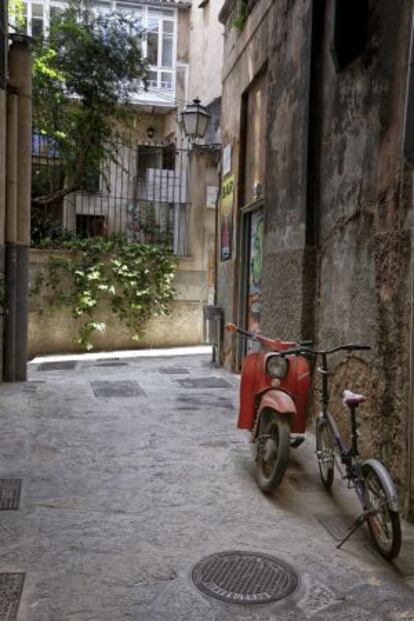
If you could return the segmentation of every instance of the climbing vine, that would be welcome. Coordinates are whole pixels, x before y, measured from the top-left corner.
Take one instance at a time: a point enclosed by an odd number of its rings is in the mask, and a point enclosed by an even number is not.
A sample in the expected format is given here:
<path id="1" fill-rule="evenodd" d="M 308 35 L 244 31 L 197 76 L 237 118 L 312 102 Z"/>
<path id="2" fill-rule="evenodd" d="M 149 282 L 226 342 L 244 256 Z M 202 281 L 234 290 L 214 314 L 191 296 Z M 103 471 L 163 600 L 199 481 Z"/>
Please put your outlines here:
<path id="1" fill-rule="evenodd" d="M 234 14 L 232 22 L 232 26 L 236 31 L 240 33 L 244 30 L 247 20 L 249 14 L 249 10 L 247 0 L 237 0 L 236 2 Z"/>
<path id="2" fill-rule="evenodd" d="M 47 271 L 46 284 L 51 290 L 51 305 L 67 305 L 71 310 L 72 315 L 82 321 L 80 329 L 73 339 L 88 350 L 92 349 L 91 336 L 97 332 L 105 332 L 106 323 L 98 319 L 99 306 L 102 301 L 109 301 L 112 312 L 131 330 L 133 340 L 139 340 L 143 335 L 147 321 L 152 317 L 168 314 L 175 293 L 173 282 L 177 262 L 168 246 L 160 244 L 130 243 L 122 236 L 107 239 L 99 238 L 66 241 L 59 244 L 59 250 L 67 251 L 50 257 Z M 36 295 L 40 292 L 34 288 L 31 295 Z"/>

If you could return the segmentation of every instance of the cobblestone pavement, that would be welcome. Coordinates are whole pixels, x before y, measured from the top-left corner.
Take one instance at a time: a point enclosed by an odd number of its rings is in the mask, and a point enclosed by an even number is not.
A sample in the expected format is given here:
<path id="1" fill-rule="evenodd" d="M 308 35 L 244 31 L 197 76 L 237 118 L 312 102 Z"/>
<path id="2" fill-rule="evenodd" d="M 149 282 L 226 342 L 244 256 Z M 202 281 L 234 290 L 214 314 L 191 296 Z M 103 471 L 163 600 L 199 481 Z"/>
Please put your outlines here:
<path id="1" fill-rule="evenodd" d="M 133 357 L 116 360 L 88 357 L 64 364 L 31 362 L 29 383 L 1 386 L 0 477 L 22 479 L 20 509 L 1 512 L 0 621 L 14 620 L 12 600 L 16 577 L 3 574 L 26 574 L 17 621 L 170 621 L 371 620 L 414 621 L 414 532 L 407 526 L 401 559 L 391 567 L 375 554 L 363 529 L 339 552 L 335 546 L 343 515 L 356 516 L 353 495 L 336 482 L 331 498 L 321 489 L 311 440 L 292 453 L 290 469 L 278 492 L 270 499 L 257 489 L 248 439 L 236 429 L 238 378 L 211 366 L 208 355 Z M 290 563 L 299 572 L 299 588 L 284 601 L 263 606 L 229 605 L 202 595 L 191 581 L 192 566 L 207 555 L 229 549 L 270 553 Z"/>

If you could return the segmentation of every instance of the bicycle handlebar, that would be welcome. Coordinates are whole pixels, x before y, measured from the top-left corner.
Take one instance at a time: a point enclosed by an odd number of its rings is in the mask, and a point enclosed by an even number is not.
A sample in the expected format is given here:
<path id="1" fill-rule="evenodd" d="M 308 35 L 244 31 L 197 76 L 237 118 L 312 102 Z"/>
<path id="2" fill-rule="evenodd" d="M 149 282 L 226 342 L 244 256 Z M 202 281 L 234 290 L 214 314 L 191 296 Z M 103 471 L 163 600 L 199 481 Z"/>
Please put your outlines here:
<path id="1" fill-rule="evenodd" d="M 370 350 L 371 346 L 355 344 L 348 344 L 335 347 L 330 349 L 324 350 L 318 350 L 300 346 L 298 347 L 289 349 L 282 352 L 281 351 L 279 355 L 283 356 L 304 354 L 307 353 L 313 355 L 329 355 L 335 353 L 339 351 L 348 351 L 346 352 L 357 351 Z"/>
<path id="2" fill-rule="evenodd" d="M 368 345 L 352 344 L 348 344 L 339 346 L 326 350 L 322 350 L 313 349 L 308 346 L 312 345 L 312 341 L 302 341 L 298 346 L 279 352 L 274 352 L 278 355 L 282 356 L 307 354 L 316 355 L 328 355 L 340 351 L 348 351 L 346 352 L 369 350 L 372 348 Z M 243 329 L 232 323 L 228 323 L 225 327 L 228 332 L 236 332 L 247 338 L 260 342 L 260 341 L 265 338 L 258 334 Z"/>

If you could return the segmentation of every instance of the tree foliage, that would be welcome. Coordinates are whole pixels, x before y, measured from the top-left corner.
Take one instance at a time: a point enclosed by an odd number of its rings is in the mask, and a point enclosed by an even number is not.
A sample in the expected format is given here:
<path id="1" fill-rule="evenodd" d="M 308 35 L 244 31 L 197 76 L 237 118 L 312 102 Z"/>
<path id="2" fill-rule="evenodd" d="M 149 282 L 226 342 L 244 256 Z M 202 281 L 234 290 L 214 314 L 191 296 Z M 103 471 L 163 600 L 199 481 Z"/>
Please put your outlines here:
<path id="1" fill-rule="evenodd" d="M 138 18 L 117 12 L 102 14 L 95 11 L 90 0 L 70 0 L 67 8 L 53 13 L 46 36 L 34 41 L 33 118 L 35 132 L 44 138 L 47 154 L 60 159 L 63 169 L 64 186 L 57 186 L 52 179 L 45 179 L 46 192 L 36 198 L 34 202 L 38 204 L 47 204 L 81 188 L 84 179 L 100 170 L 102 162 L 117 159 L 117 144 L 114 137 L 114 126 L 131 123 L 134 115 L 130 102 L 132 94 L 147 83 L 147 62 L 142 53 L 142 41 L 144 34 Z"/>

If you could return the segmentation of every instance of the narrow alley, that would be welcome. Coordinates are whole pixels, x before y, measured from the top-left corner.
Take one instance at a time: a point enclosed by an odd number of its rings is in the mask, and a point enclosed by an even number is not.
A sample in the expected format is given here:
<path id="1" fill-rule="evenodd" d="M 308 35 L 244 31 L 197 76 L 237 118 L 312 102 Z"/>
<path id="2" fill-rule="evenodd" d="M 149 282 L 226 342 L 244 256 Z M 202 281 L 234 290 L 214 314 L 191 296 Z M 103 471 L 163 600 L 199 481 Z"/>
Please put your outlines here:
<path id="1" fill-rule="evenodd" d="M 332 619 L 407 621 L 414 620 L 414 527 L 405 527 L 402 553 L 394 567 L 385 563 L 376 554 L 363 528 L 338 552 L 335 546 L 347 524 L 354 519 L 357 508 L 338 482 L 330 498 L 322 489 L 311 439 L 291 455 L 289 471 L 276 495 L 271 500 L 262 494 L 254 481 L 254 466 L 247 437 L 236 429 L 238 377 L 211 365 L 209 356 L 201 347 L 163 356 L 152 352 L 88 355 L 29 364 L 29 382 L 1 385 L 3 424 L 0 439 L 0 465 L 3 479 L 21 479 L 20 507 L 2 513 L 0 577 L 1 620 L 14 619 L 18 607 L 18 621 L 158 621 L 297 620 L 328 621 Z M 270 554 L 288 563 L 298 574 L 297 588 L 284 600 L 266 605 L 230 605 L 202 594 L 192 580 L 192 567 L 207 555 L 236 550 Z"/>

